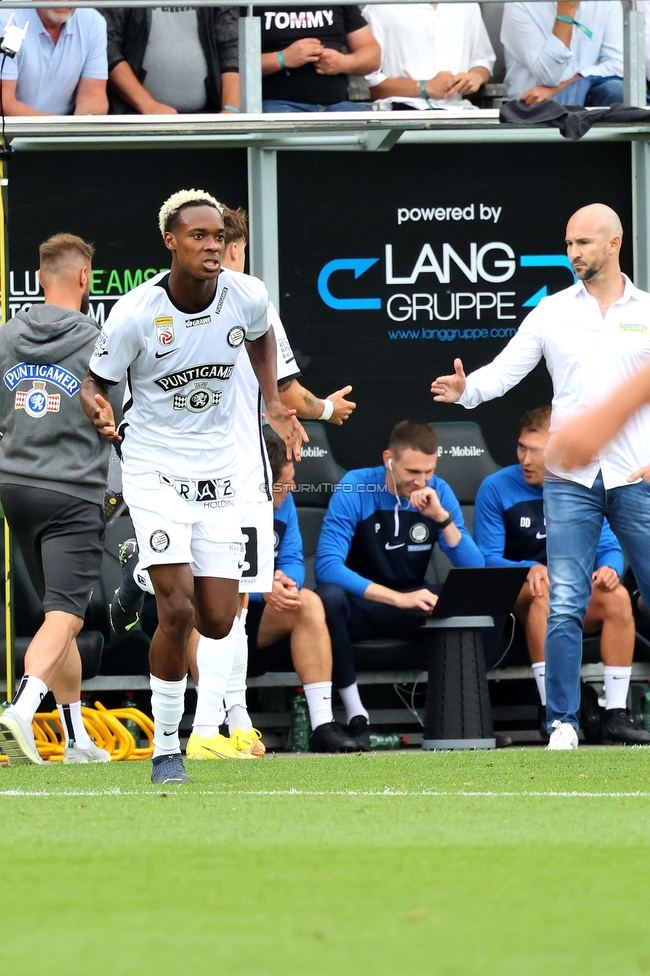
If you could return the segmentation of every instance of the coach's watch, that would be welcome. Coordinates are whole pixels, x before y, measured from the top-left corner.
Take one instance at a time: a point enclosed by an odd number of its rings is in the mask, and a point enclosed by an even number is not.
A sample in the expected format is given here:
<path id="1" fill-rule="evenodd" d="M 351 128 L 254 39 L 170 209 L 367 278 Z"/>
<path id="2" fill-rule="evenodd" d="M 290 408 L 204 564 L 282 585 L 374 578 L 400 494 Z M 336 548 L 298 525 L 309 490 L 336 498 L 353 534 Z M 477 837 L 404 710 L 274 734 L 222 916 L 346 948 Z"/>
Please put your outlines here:
<path id="1" fill-rule="evenodd" d="M 436 522 L 436 525 L 439 530 L 442 530 L 450 525 L 454 521 L 453 517 L 450 513 L 445 520 L 441 522 Z"/>

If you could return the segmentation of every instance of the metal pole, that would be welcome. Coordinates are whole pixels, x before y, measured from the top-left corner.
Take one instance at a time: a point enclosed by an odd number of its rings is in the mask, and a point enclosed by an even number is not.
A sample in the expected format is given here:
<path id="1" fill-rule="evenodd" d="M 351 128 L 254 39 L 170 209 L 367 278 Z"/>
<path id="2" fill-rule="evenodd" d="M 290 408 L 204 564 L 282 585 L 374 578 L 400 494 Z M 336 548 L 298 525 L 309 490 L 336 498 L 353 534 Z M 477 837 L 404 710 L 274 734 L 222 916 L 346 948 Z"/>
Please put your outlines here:
<path id="1" fill-rule="evenodd" d="M 6 699 L 11 702 L 14 692 L 14 633 L 12 589 L 12 570 L 11 535 L 7 521 L 3 518 L 4 550 L 4 571 L 6 674 Z M 6 174 L 6 163 L 4 159 L 0 159 L 0 297 L 2 325 L 8 320 L 8 272 L 6 202 L 7 183 Z"/>
<path id="2" fill-rule="evenodd" d="M 261 22 L 259 17 L 252 16 L 252 7 L 249 6 L 247 15 L 239 19 L 239 67 L 241 112 L 258 114 L 262 112 L 261 46 Z"/>
<path id="3" fill-rule="evenodd" d="M 263 280 L 268 290 L 271 299 L 279 311 L 280 301 L 278 247 L 277 165 L 277 151 L 270 149 L 248 148 L 248 181 L 250 228 L 250 257 L 251 273 Z"/>
<path id="4" fill-rule="evenodd" d="M 644 13 L 636 9 L 636 0 L 624 0 L 624 101 L 625 105 L 636 107 L 645 107 L 646 103 L 645 33 L 645 18 Z"/>
<path id="5" fill-rule="evenodd" d="M 650 290 L 650 144 L 646 141 L 636 141 L 631 144 L 632 162 L 632 193 L 633 227 L 634 278 L 636 286 L 644 290 Z"/>

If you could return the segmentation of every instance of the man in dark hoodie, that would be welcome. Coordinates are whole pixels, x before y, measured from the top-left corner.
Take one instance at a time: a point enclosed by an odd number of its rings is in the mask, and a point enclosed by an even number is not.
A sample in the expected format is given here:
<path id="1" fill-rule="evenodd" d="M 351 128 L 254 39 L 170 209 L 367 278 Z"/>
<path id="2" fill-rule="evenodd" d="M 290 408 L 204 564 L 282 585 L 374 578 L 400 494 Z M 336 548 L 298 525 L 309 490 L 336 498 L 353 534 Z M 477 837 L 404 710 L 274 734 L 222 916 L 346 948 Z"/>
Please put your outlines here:
<path id="1" fill-rule="evenodd" d="M 41 245 L 39 278 L 45 295 L 45 301 L 19 313 L 0 329 L 0 500 L 14 539 L 18 543 L 35 590 L 43 602 L 45 621 L 27 648 L 24 674 L 11 704 L 0 716 L 0 747 L 12 764 L 41 763 L 30 723 L 50 687 L 54 693 L 66 739 L 65 756 L 67 762 L 110 761 L 110 754 L 91 741 L 80 716 L 81 660 L 75 638 L 82 627 L 91 592 L 100 575 L 105 527 L 103 503 L 111 446 L 86 419 L 77 396 L 100 329 L 88 313 L 93 246 L 71 234 L 58 234 Z"/>

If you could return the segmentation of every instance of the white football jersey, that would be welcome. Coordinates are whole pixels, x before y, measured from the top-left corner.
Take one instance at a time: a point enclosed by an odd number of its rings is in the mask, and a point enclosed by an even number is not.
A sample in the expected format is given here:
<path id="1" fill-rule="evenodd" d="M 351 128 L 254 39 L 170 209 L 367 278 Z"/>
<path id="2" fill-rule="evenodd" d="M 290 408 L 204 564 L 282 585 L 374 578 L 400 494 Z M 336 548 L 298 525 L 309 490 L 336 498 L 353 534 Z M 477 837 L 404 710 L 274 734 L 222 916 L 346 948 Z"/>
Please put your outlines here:
<path id="1" fill-rule="evenodd" d="M 203 311 L 185 312 L 174 303 L 168 291 L 169 273 L 163 273 L 131 291 L 115 304 L 99 337 L 90 362 L 90 370 L 96 377 L 115 384 L 127 373 L 123 421 L 120 425 L 122 459 L 129 465 L 181 478 L 232 477 L 236 472 L 235 400 L 235 365 L 245 339 L 254 340 L 268 332 L 268 293 L 258 278 L 221 269 L 214 297 Z"/>
<path id="2" fill-rule="evenodd" d="M 242 349 L 235 374 L 236 400 L 235 432 L 239 448 L 238 459 L 238 496 L 242 502 L 260 502 L 271 500 L 271 475 L 263 436 L 262 419 L 263 403 L 260 388 L 246 349 Z M 299 376 L 300 372 L 282 322 L 274 305 L 270 302 L 268 312 L 269 324 L 274 328 L 277 352 L 276 366 L 278 382 Z"/>

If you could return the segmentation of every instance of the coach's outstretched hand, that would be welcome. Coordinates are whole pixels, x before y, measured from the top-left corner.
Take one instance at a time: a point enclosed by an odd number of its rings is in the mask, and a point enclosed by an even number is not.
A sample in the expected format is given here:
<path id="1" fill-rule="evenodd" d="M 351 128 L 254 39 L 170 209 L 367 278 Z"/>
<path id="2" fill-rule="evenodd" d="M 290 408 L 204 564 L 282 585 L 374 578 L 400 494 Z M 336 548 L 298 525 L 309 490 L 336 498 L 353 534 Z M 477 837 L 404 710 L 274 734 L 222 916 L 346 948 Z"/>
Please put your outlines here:
<path id="1" fill-rule="evenodd" d="M 334 408 L 331 416 L 328 421 L 333 424 L 342 425 L 346 421 L 356 408 L 357 403 L 344 399 L 352 390 L 352 386 L 348 385 L 338 391 L 329 395 L 327 399 L 332 402 Z"/>
<path id="2" fill-rule="evenodd" d="M 452 403 L 458 401 L 466 387 L 466 379 L 461 359 L 458 358 L 454 360 L 455 373 L 451 375 L 439 377 L 431 384 L 431 391 L 434 395 L 433 399 L 439 402 Z"/>
<path id="3" fill-rule="evenodd" d="M 303 442 L 308 442 L 309 438 L 306 432 L 296 417 L 296 410 L 287 408 L 278 400 L 266 404 L 266 418 L 270 426 L 282 439 L 287 447 L 287 460 L 300 461 L 301 457 L 301 446 Z"/>
<path id="4" fill-rule="evenodd" d="M 112 407 L 109 401 L 100 394 L 96 394 L 94 397 L 97 407 L 92 417 L 93 424 L 98 430 L 100 434 L 110 441 L 121 441 L 122 437 L 117 433 L 116 428 L 114 415 Z"/>

